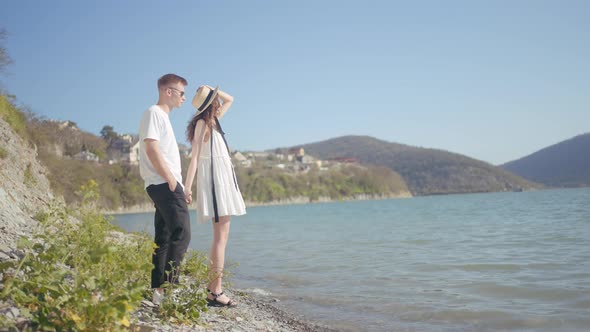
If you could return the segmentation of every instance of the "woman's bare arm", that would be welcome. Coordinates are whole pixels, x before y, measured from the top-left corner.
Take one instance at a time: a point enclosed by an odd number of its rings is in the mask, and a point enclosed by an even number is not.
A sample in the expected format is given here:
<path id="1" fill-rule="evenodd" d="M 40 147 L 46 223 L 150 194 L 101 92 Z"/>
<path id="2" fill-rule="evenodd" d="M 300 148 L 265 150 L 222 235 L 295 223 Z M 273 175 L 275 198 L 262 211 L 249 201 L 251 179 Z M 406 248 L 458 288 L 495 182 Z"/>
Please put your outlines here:
<path id="1" fill-rule="evenodd" d="M 195 176 L 196 176 L 199 157 L 202 146 L 203 141 L 207 130 L 204 120 L 199 120 L 196 125 L 195 132 L 192 142 L 192 153 L 190 163 L 187 172 L 185 183 L 185 197 L 188 204 L 192 204 L 192 187 Z"/>

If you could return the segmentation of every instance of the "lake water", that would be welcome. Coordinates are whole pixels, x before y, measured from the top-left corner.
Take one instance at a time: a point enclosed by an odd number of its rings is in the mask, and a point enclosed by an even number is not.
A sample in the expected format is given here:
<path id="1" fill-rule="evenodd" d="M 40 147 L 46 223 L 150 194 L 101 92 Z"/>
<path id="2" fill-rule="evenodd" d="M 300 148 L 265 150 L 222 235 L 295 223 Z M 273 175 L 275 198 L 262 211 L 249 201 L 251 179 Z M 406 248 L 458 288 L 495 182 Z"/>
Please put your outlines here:
<path id="1" fill-rule="evenodd" d="M 342 202 L 316 204 L 249 208 L 247 215 L 233 218 L 227 253 L 228 261 L 239 263 L 234 269 L 234 287 L 268 294 L 281 300 L 280 305 L 307 318 L 343 331 L 590 331 L 590 188 L 525 192 L 438 196 L 391 200 Z M 153 233 L 152 213 L 119 215 L 114 222 L 126 230 Z M 208 252 L 211 239 L 211 224 L 195 225 L 193 212 L 191 248 Z"/>

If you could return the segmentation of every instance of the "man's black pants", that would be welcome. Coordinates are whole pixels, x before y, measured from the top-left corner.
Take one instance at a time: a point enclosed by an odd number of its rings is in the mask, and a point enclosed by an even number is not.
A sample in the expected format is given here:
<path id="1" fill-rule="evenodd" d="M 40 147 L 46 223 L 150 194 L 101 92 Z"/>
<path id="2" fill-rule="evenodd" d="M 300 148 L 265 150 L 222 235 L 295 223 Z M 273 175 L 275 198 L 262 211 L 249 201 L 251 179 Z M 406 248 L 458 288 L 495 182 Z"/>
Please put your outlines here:
<path id="1" fill-rule="evenodd" d="M 167 281 L 171 283 L 178 283 L 178 272 L 179 266 L 189 245 L 191 235 L 190 228 L 190 220 L 188 208 L 186 203 L 182 186 L 178 183 L 174 192 L 171 192 L 167 183 L 151 185 L 146 188 L 148 194 L 154 203 L 156 209 L 154 218 L 155 234 L 155 242 L 158 247 L 155 251 L 153 258 L 153 263 L 154 267 L 152 271 L 151 282 L 152 288 L 159 288 Z M 171 271 L 174 266 L 174 273 Z"/>

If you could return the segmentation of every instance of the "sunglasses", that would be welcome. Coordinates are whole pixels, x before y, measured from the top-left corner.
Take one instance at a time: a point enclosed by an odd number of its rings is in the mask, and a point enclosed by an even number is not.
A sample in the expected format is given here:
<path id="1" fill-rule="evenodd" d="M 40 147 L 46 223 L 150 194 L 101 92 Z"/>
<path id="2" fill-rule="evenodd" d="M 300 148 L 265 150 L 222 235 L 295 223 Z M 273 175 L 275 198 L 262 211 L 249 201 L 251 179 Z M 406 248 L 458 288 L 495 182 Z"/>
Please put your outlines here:
<path id="1" fill-rule="evenodd" d="M 183 97 L 185 94 L 185 92 L 172 87 L 166 87 L 169 89 L 174 90 L 178 92 L 180 97 Z"/>

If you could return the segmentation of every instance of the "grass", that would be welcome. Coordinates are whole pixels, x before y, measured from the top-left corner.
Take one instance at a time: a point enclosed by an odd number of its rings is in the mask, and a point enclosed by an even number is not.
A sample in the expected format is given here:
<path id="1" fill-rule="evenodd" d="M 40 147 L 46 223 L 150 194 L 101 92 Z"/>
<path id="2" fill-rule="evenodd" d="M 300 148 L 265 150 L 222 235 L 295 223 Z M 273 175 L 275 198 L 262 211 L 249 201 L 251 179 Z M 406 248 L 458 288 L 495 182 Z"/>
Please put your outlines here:
<path id="1" fill-rule="evenodd" d="M 36 180 L 33 174 L 32 167 L 31 163 L 28 163 L 25 169 L 24 174 L 24 184 L 29 185 L 35 185 L 37 181 Z"/>
<path id="2" fill-rule="evenodd" d="M 16 107 L 13 102 L 13 97 L 5 95 L 0 94 L 0 118 L 4 119 L 12 128 L 16 133 L 24 139 L 28 141 L 27 123 L 25 114 Z"/>

